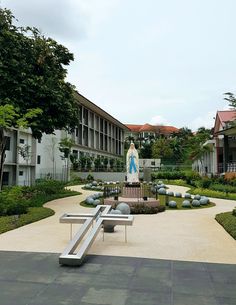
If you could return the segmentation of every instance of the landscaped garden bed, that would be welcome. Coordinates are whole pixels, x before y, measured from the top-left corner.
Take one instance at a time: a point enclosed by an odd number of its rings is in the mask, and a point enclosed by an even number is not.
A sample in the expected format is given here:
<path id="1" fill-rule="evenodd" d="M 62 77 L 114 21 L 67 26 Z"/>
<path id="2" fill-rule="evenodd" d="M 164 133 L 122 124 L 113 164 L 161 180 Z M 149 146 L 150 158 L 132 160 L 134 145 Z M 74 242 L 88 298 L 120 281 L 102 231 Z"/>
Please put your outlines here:
<path id="1" fill-rule="evenodd" d="M 221 213 L 216 215 L 215 219 L 216 219 L 218 223 L 220 223 L 227 232 L 236 240 L 236 209 L 234 209 L 233 212 L 227 212 Z"/>
<path id="2" fill-rule="evenodd" d="M 50 209 L 42 207 L 45 203 L 55 199 L 77 195 L 81 194 L 78 192 L 72 191 L 65 189 L 65 184 L 62 182 L 51 180 L 41 180 L 37 181 L 35 185 L 30 187 L 26 186 L 20 187 L 22 186 L 9 187 L 5 188 L 0 194 L 0 234 L 2 233 L 16 228 L 39 220 L 50 216 L 55 213 Z"/>

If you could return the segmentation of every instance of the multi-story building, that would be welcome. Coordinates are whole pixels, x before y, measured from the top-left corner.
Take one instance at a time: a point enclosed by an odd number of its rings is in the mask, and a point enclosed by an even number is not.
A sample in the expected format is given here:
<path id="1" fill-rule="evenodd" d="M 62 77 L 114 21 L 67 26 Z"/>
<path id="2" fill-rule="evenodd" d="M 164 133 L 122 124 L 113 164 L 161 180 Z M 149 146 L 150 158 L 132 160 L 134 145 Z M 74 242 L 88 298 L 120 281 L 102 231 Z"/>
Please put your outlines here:
<path id="1" fill-rule="evenodd" d="M 115 159 L 123 157 L 124 153 L 124 132 L 129 129 L 115 118 L 80 94 L 75 91 L 75 98 L 78 104 L 78 108 L 79 126 L 75 130 L 73 134 L 68 134 L 63 130 L 56 130 L 54 134 L 47 135 L 43 135 L 42 139 L 38 141 L 33 138 L 30 130 L 25 131 L 13 130 L 8 132 L 8 141 L 6 157 L 6 161 L 4 167 L 4 184 L 13 184 L 28 185 L 36 178 L 48 176 L 60 179 L 65 175 L 66 160 L 64 160 L 62 154 L 59 150 L 59 142 L 64 138 L 68 137 L 73 139 L 74 143 L 72 149 L 72 153 L 79 158 L 80 156 L 105 157 L 109 159 Z"/>
<path id="2" fill-rule="evenodd" d="M 142 138 L 145 139 L 151 136 L 152 137 L 156 138 L 157 137 L 163 136 L 168 137 L 178 132 L 179 129 L 173 126 L 155 125 L 151 125 L 147 123 L 143 125 L 126 124 L 126 127 L 128 127 L 128 129 L 125 133 L 125 138 L 133 137 L 134 139 L 138 139 Z"/>
<path id="3" fill-rule="evenodd" d="M 19 185 L 30 184 L 34 181 L 35 177 L 36 167 L 36 140 L 33 138 L 30 130 L 22 130 L 12 129 L 7 132 L 6 157 L 4 166 L 3 177 L 3 185 Z"/>
<path id="4" fill-rule="evenodd" d="M 217 111 L 215 119 L 214 132 L 214 138 L 205 142 L 203 146 L 208 146 L 209 148 L 202 156 L 200 160 L 194 161 L 193 168 L 197 170 L 200 174 L 207 175 L 211 174 L 216 175 L 229 172 L 236 172 L 236 127 L 232 123 L 236 118 L 236 110 L 227 110 L 225 111 Z"/>

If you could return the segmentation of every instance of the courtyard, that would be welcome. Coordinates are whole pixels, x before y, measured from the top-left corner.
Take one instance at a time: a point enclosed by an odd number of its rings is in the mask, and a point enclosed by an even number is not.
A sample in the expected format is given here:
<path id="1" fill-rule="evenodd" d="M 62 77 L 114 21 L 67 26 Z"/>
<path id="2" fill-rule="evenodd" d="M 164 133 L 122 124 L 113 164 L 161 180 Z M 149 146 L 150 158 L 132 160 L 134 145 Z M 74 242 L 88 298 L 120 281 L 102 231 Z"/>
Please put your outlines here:
<path id="1" fill-rule="evenodd" d="M 157 305 L 183 305 L 188 304 L 227 305 L 236 304 L 236 253 L 235 240 L 215 221 L 214 216 L 218 213 L 232 210 L 235 204 L 233 200 L 211 199 L 216 205 L 210 208 L 195 210 L 173 210 L 151 215 L 135 215 L 134 225 L 128 228 L 128 242 L 124 242 L 124 228 L 117 226 L 114 233 L 105 233 L 104 242 L 100 231 L 82 267 L 72 267 L 60 266 L 58 262 L 59 254 L 65 249 L 70 237 L 70 225 L 59 223 L 59 217 L 66 212 L 87 212 L 91 209 L 83 207 L 79 204 L 91 191 L 81 190 L 81 186 L 72 186 L 73 190 L 82 191 L 82 195 L 55 200 L 45 204 L 56 212 L 54 216 L 39 221 L 2 234 L 0 240 L 0 278 L 1 304 L 8 305 L 44 304 L 119 305 L 144 304 Z M 171 191 L 186 191 L 185 187 L 175 186 L 168 186 Z M 77 230 L 79 225 L 73 225 L 73 235 Z"/>

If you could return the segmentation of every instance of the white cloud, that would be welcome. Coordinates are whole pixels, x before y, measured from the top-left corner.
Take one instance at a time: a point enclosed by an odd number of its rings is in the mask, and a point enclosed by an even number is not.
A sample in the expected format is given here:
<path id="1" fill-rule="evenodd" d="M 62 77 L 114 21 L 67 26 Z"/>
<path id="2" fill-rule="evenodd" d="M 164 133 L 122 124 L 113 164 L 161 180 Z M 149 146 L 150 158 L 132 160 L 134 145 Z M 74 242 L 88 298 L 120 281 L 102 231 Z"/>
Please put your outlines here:
<path id="1" fill-rule="evenodd" d="M 163 117 L 159 115 L 155 115 L 157 116 L 152 117 L 150 121 L 150 124 L 153 125 L 168 125 L 170 124 L 167 119 L 166 119 Z"/>
<path id="2" fill-rule="evenodd" d="M 214 123 L 215 121 L 214 119 L 216 115 L 216 110 L 212 110 L 214 111 L 210 111 L 205 114 L 201 116 L 199 116 L 194 119 L 190 122 L 188 124 L 189 127 L 194 131 L 201 127 L 210 128 L 214 127 Z"/>

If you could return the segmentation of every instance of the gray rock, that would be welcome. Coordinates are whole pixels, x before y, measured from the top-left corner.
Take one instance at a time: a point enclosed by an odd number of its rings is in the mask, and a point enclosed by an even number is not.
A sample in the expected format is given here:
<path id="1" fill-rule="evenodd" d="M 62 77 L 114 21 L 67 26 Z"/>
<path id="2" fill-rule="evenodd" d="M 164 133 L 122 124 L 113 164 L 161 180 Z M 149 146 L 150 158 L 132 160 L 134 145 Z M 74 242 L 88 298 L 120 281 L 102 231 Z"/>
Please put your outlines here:
<path id="1" fill-rule="evenodd" d="M 184 200 L 182 203 L 182 207 L 186 207 L 187 208 L 191 207 L 191 204 L 189 200 Z"/>
<path id="2" fill-rule="evenodd" d="M 195 198 L 192 202 L 192 206 L 197 207 L 201 206 L 200 205 L 200 201 L 196 199 Z"/>
<path id="3" fill-rule="evenodd" d="M 126 215 L 130 214 L 131 210 L 130 212 L 130 208 L 128 204 L 123 202 L 121 203 L 120 203 L 117 205 L 116 210 L 120 210 L 122 214 Z"/>
<path id="4" fill-rule="evenodd" d="M 168 206 L 172 208 L 176 208 L 177 207 L 177 203 L 176 202 L 172 200 L 173 201 L 169 201 Z"/>

